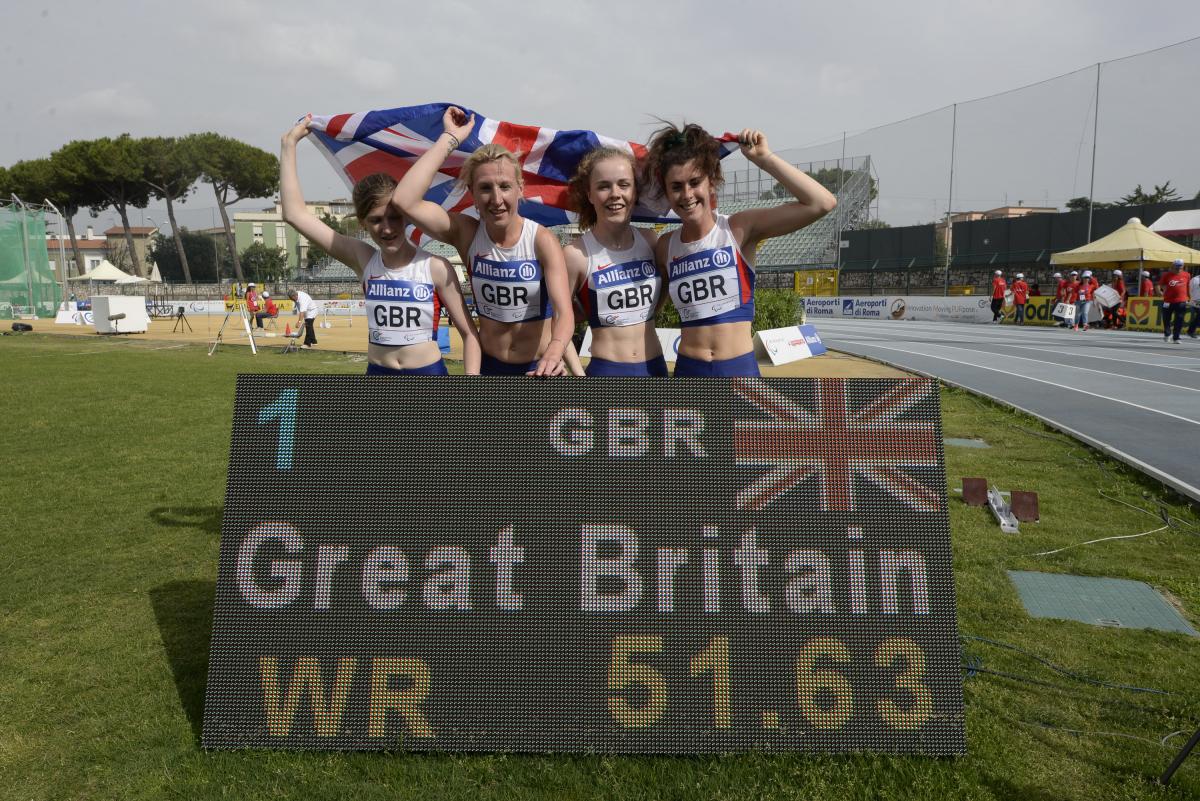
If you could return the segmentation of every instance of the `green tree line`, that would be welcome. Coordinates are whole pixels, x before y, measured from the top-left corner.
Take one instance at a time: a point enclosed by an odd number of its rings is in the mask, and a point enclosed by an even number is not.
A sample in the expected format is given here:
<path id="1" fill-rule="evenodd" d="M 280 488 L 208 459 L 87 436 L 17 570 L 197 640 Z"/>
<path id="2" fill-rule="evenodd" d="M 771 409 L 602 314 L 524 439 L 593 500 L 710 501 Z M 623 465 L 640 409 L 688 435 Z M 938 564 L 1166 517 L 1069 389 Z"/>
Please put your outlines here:
<path id="1" fill-rule="evenodd" d="M 0 166 L 0 197 L 14 194 L 29 202 L 49 201 L 63 212 L 76 265 L 83 265 L 72 218 L 85 207 L 95 215 L 108 208 L 116 210 L 124 230 L 125 245 L 136 274 L 147 275 L 134 247 L 128 216 L 129 208 L 144 209 L 152 199 L 165 202 L 172 235 L 172 251 L 182 279 L 191 284 L 197 277 L 215 281 L 215 275 L 193 276 L 189 256 L 201 253 L 195 244 L 185 242 L 186 231 L 177 224 L 174 205 L 184 202 L 202 184 L 208 185 L 216 198 L 225 233 L 228 257 L 238 282 L 247 280 L 236 246 L 227 207 L 243 199 L 272 196 L 277 190 L 279 170 L 277 156 L 232 138 L 209 132 L 179 137 L 132 138 L 129 134 L 70 142 L 44 158 L 22 161 L 5 168 Z M 155 243 L 156 251 L 165 250 L 161 241 Z"/>

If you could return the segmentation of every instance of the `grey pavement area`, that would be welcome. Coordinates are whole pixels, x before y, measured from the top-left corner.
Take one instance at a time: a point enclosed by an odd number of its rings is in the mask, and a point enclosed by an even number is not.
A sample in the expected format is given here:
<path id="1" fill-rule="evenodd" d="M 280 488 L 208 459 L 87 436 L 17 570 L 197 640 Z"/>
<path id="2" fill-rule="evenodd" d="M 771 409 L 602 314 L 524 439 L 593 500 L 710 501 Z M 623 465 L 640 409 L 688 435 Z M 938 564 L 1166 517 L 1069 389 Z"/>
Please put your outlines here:
<path id="1" fill-rule="evenodd" d="M 1082 332 L 1046 327 L 905 321 L 834 319 L 811 319 L 828 348 L 893 364 L 897 367 L 937 377 L 1028 412 L 1160 480 L 1187 497 L 1200 501 L 1200 341 L 1185 337 L 1180 344 L 1165 343 L 1160 333 L 1095 330 Z"/>

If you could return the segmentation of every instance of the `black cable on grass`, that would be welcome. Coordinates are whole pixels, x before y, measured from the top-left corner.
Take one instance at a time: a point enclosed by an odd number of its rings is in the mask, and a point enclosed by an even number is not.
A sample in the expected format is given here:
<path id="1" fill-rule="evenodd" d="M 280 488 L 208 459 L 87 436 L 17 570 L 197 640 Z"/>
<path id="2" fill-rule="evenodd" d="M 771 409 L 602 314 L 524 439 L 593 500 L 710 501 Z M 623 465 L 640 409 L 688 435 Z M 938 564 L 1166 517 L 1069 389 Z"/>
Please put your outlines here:
<path id="1" fill-rule="evenodd" d="M 1169 691 L 1108 682 L 1091 678 L 1062 667 L 1026 649 L 1007 643 L 979 636 L 964 634 L 960 634 L 960 639 L 980 642 L 1026 655 L 1057 673 L 1069 678 L 1096 686 L 1133 692 L 1147 693 L 1165 695 L 1172 695 Z M 972 668 L 976 672 L 987 673 L 1050 686 L 1055 685 L 1026 677 L 992 671 L 976 666 Z"/>

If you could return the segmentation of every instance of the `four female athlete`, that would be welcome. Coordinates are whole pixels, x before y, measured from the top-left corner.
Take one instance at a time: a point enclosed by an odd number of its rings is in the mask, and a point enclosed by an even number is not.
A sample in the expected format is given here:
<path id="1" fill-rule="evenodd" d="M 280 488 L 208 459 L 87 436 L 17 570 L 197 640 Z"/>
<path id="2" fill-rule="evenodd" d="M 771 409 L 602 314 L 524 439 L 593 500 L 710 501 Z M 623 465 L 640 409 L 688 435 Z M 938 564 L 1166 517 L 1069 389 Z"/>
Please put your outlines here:
<path id="1" fill-rule="evenodd" d="M 563 251 L 554 234 L 517 212 L 523 186 L 517 157 L 498 144 L 483 145 L 464 159 L 459 178 L 470 192 L 479 220 L 423 199 L 437 173 L 474 128 L 474 116 L 450 106 L 443 117 L 443 132 L 397 184 L 385 175 L 370 176 L 355 187 L 355 209 L 380 251 L 331 230 L 305 209 L 295 170 L 295 143 L 307 133 L 307 119 L 283 136 L 281 183 L 284 217 L 300 232 L 363 275 L 371 326 L 369 372 L 445 372 L 432 335 L 441 303 L 463 336 L 466 372 L 495 375 L 584 373 L 570 341 L 574 320 L 570 299 L 573 289 L 592 328 L 593 343 L 588 375 L 663 376 L 667 374 L 653 319 L 664 300 L 663 281 L 680 315 L 682 330 L 675 376 L 758 376 L 751 338 L 754 313 L 754 253 L 761 240 L 797 231 L 834 209 L 837 200 L 819 183 L 771 152 L 763 132 L 747 128 L 737 137 L 742 154 L 791 193 L 795 200 L 775 207 L 751 209 L 728 216 L 716 212 L 716 194 L 722 183 L 718 142 L 698 125 L 667 126 L 654 134 L 643 165 L 644 180 L 660 190 L 682 226 L 661 238 L 629 224 L 638 191 L 637 165 L 628 151 L 601 147 L 582 158 L 568 191 L 584 232 Z M 480 319 L 478 336 L 468 316 L 453 269 L 447 263 L 413 247 L 402 234 L 404 216 L 434 238 L 456 247 L 468 269 Z"/>
<path id="2" fill-rule="evenodd" d="M 371 174 L 357 183 L 352 191 L 357 220 L 378 248 L 335 231 L 307 210 L 300 186 L 296 165 L 296 143 L 308 134 L 309 115 L 282 136 L 280 186 L 283 219 L 310 241 L 353 270 L 361 278 L 366 301 L 369 332 L 367 374 L 412 374 L 445 375 L 447 371 L 435 337 L 442 307 L 462 337 L 464 352 L 464 369 L 467 374 L 479 374 L 481 354 L 479 336 L 469 314 L 456 273 L 448 261 L 413 246 L 405 236 L 405 221 L 390 201 L 397 182 L 387 174 Z"/>

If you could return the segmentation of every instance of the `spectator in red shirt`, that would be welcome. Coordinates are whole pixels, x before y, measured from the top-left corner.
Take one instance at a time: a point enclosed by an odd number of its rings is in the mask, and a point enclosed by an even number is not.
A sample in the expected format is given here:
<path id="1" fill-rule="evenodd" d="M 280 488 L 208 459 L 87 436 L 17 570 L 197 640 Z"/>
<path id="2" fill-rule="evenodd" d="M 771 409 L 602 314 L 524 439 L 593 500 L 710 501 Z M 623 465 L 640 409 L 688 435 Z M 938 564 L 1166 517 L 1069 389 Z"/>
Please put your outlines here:
<path id="1" fill-rule="evenodd" d="M 995 270 L 992 282 L 991 305 L 991 309 L 993 313 L 993 323 L 1000 323 L 1002 319 L 1004 300 L 1007 287 L 1001 270 Z"/>
<path id="2" fill-rule="evenodd" d="M 1023 273 L 1016 273 L 1016 279 L 1012 285 L 1013 299 L 1015 307 L 1015 323 L 1023 326 L 1025 318 L 1025 308 L 1029 295 L 1029 285 L 1025 282 Z"/>
<path id="3" fill-rule="evenodd" d="M 263 323 L 263 319 L 273 319 L 278 317 L 278 308 L 273 299 L 271 299 L 269 292 L 265 291 L 261 294 L 264 306 L 263 310 L 259 311 L 255 314 L 256 324 L 257 328 L 261 330 L 264 328 Z"/>
<path id="4" fill-rule="evenodd" d="M 1122 272 L 1119 268 L 1113 271 L 1113 279 L 1110 286 L 1119 294 L 1121 304 L 1126 303 L 1128 298 L 1128 289 L 1124 281 Z"/>
<path id="5" fill-rule="evenodd" d="M 1075 289 L 1076 305 L 1076 312 L 1074 330 L 1079 331 L 1081 323 L 1083 332 L 1089 330 L 1089 315 L 1094 292 L 1099 283 L 1094 279 L 1090 270 L 1085 270 Z"/>
<path id="6" fill-rule="evenodd" d="M 245 300 L 247 312 L 252 316 L 256 316 L 259 311 L 258 296 L 256 289 L 256 284 L 249 281 L 245 295 Z"/>
<path id="7" fill-rule="evenodd" d="M 1056 282 L 1054 301 L 1055 306 L 1065 301 L 1068 283 L 1063 277 L 1061 273 L 1057 272 L 1053 274 L 1053 278 Z M 1058 321 L 1059 327 L 1066 327 L 1066 322 L 1062 317 L 1052 314 L 1052 318 Z"/>
<path id="8" fill-rule="evenodd" d="M 1149 273 L 1145 270 L 1140 271 L 1140 280 L 1138 296 L 1145 297 L 1153 297 L 1155 294 L 1155 289 Z"/>
<path id="9" fill-rule="evenodd" d="M 1164 331 L 1164 342 L 1169 340 L 1179 344 L 1189 299 L 1188 288 L 1192 275 L 1183 269 L 1184 263 L 1182 259 L 1176 259 L 1168 270 L 1159 278 L 1159 284 L 1162 290 L 1162 302 L 1161 313 Z"/>

